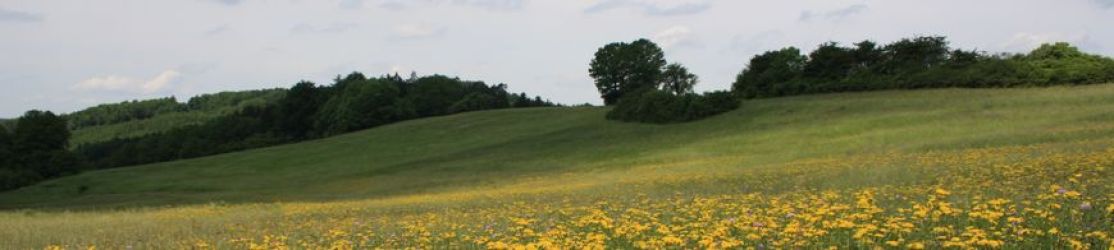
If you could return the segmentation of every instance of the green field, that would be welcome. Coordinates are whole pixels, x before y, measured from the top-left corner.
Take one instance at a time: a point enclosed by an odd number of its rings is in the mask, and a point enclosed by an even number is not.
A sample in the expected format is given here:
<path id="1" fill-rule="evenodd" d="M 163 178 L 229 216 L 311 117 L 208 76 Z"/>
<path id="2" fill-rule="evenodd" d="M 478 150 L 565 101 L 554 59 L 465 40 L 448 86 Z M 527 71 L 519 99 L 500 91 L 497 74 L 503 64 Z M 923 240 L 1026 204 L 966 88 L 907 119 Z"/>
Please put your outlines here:
<path id="1" fill-rule="evenodd" d="M 552 235 L 555 246 L 579 248 L 592 241 L 618 248 L 790 247 L 804 240 L 806 248 L 830 245 L 942 248 L 954 236 L 969 246 L 992 247 L 996 240 L 1015 247 L 1072 247 L 1075 242 L 1097 248 L 1109 247 L 1112 202 L 1114 126 L 1114 84 L 1089 86 L 1015 89 L 950 89 L 817 95 L 744 101 L 739 110 L 696 122 L 671 125 L 650 125 L 607 121 L 603 107 L 517 109 L 477 112 L 403 122 L 330 138 L 196 159 L 82 173 L 0 194 L 0 219 L 0 241 L 12 248 L 41 248 L 52 243 L 77 248 L 92 244 L 113 249 L 127 246 L 249 248 L 254 244 L 265 248 L 329 246 L 344 242 L 357 248 L 370 246 L 487 247 L 541 245 L 546 236 L 524 234 L 564 228 L 569 233 Z M 1025 215 L 1021 226 L 1043 233 L 1014 239 L 1000 223 L 980 224 L 980 215 L 955 215 L 934 204 L 941 217 L 912 220 L 917 205 L 947 200 L 965 214 L 981 211 L 980 204 L 998 196 L 1015 204 L 1060 202 L 1069 210 L 1087 203 L 1085 211 L 1048 210 L 1050 220 L 1031 217 L 1018 205 L 1016 213 Z M 826 205 L 849 203 L 854 209 L 816 217 L 852 221 L 856 226 L 846 228 L 810 221 L 825 232 L 814 238 L 767 230 L 788 230 L 793 217 L 803 217 L 812 210 L 801 204 L 790 216 L 771 216 L 768 222 L 741 223 L 744 217 L 729 211 L 777 211 L 782 203 L 810 204 L 827 192 L 833 193 Z M 907 231 L 896 229 L 876 234 L 853 235 L 875 221 L 879 227 L 900 216 L 915 226 Z M 648 221 L 681 228 L 640 234 L 615 229 Z M 609 215 L 615 228 L 586 222 L 557 228 L 573 218 L 590 218 L 596 208 Z M 948 225 L 961 232 L 967 226 L 985 228 L 986 236 L 956 233 L 938 238 L 936 228 Z M 871 205 L 883 210 L 866 219 L 856 216 L 867 193 Z M 645 218 L 627 216 L 633 207 L 651 211 Z M 706 245 L 702 237 L 717 235 L 716 226 L 731 228 Z M 683 211 L 703 209 L 711 214 L 685 217 Z M 708 218 L 703 226 L 684 226 Z M 1003 226 L 1014 222 L 999 214 Z M 532 216 L 524 224 L 514 219 Z M 1047 190 L 1055 185 L 1069 191 Z M 709 205 L 702 198 L 722 202 Z"/>

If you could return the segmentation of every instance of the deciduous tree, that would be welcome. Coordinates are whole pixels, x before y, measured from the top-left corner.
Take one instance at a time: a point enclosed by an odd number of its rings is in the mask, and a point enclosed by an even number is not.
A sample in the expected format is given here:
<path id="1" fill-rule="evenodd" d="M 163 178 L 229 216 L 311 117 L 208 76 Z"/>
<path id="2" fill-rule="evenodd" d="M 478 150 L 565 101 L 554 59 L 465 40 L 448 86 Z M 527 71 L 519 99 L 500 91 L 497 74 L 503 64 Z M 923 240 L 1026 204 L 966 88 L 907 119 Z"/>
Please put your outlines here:
<path id="1" fill-rule="evenodd" d="M 694 87 L 698 81 L 698 77 L 694 74 L 690 73 L 684 66 L 674 63 L 666 66 L 662 74 L 661 83 L 661 89 L 669 93 L 676 95 L 690 94 L 694 92 Z"/>
<path id="2" fill-rule="evenodd" d="M 666 63 L 662 50 L 654 43 L 646 39 L 640 39 L 630 43 L 611 43 L 597 50 L 593 59 L 590 64 L 589 75 L 595 79 L 595 84 L 605 104 L 610 105 L 615 104 L 624 94 L 636 92 L 640 90 L 653 89 L 657 88 L 662 70 Z"/>

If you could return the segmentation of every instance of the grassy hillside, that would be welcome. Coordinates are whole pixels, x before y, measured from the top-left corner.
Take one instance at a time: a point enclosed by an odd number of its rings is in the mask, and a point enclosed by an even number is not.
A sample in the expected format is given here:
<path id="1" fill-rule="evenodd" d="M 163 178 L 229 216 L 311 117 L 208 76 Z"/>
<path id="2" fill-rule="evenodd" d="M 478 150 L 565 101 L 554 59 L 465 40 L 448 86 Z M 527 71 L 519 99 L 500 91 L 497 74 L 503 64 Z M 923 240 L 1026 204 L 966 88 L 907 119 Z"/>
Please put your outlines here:
<path id="1" fill-rule="evenodd" d="M 41 247 L 48 244 L 120 246 L 163 246 L 167 244 L 246 247 L 252 244 L 329 245 L 344 244 L 497 247 L 501 244 L 539 244 L 544 238 L 559 246 L 587 246 L 594 241 L 611 247 L 720 246 L 815 246 L 827 244 L 869 246 L 940 247 L 955 238 L 968 246 L 989 246 L 995 242 L 1068 247 L 1076 241 L 1102 247 L 1110 241 L 1087 233 L 1112 229 L 1110 212 L 1114 135 L 1114 85 L 1028 89 L 953 89 L 820 95 L 746 101 L 739 110 L 697 122 L 673 125 L 618 123 L 602 119 L 607 108 L 537 108 L 470 113 L 404 122 L 326 139 L 198 159 L 83 173 L 0 194 L 0 207 L 23 210 L 0 213 L 0 219 L 13 226 L 0 229 L 0 240 L 18 247 Z M 995 225 L 1017 223 L 1006 213 L 1023 214 L 1027 240 L 1009 235 L 1019 229 Z M 965 231 L 965 225 L 986 229 L 977 236 Z M 1019 209 L 1052 205 L 1062 204 L 1039 212 Z M 641 228 L 660 224 L 668 227 L 664 231 Z M 983 220 L 982 212 L 1000 215 Z"/>

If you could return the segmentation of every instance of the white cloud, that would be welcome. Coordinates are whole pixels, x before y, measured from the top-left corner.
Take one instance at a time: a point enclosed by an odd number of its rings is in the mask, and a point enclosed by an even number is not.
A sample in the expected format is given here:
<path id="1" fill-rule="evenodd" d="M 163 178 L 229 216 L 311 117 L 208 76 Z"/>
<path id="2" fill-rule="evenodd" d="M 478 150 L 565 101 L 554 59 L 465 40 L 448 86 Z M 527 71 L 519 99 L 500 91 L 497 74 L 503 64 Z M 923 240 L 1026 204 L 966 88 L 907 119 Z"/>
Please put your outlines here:
<path id="1" fill-rule="evenodd" d="M 44 20 L 43 15 L 39 14 L 13 10 L 9 10 L 0 8 L 0 21 L 5 22 L 40 22 Z"/>
<path id="2" fill-rule="evenodd" d="M 154 78 L 146 82 L 141 86 L 143 93 L 153 93 L 163 89 L 167 87 L 179 78 L 181 75 L 180 73 L 174 70 L 167 70 L 162 72 Z"/>
<path id="3" fill-rule="evenodd" d="M 217 3 L 230 6 L 238 5 L 244 2 L 246 0 L 208 0 L 208 1 Z"/>
<path id="4" fill-rule="evenodd" d="M 402 74 L 408 74 L 414 71 L 410 68 L 405 66 L 398 65 L 394 65 L 390 67 L 389 73 Z"/>
<path id="5" fill-rule="evenodd" d="M 89 78 L 78 83 L 74 88 L 81 90 L 93 90 L 116 91 L 135 93 L 148 94 L 155 93 L 166 89 L 177 82 L 181 75 L 177 70 L 165 70 L 149 80 L 143 80 L 130 77 L 116 75 L 98 76 Z"/>
<path id="6" fill-rule="evenodd" d="M 1001 47 L 1013 51 L 1027 51 L 1037 47 L 1044 43 L 1063 42 L 1068 42 L 1077 45 L 1084 43 L 1088 40 L 1088 36 L 1085 34 L 1073 34 L 1051 33 L 1034 33 L 1023 32 L 1015 34 L 1012 38 L 1001 44 Z"/>
<path id="7" fill-rule="evenodd" d="M 338 4 L 339 8 L 350 9 L 359 9 L 363 7 L 363 0 L 341 0 Z"/>
<path id="8" fill-rule="evenodd" d="M 587 13 L 593 13 L 602 12 L 614 9 L 621 9 L 626 8 L 642 11 L 645 15 L 660 16 L 685 15 L 701 13 L 711 8 L 711 2 L 707 0 L 600 0 L 584 10 Z"/>
<path id="9" fill-rule="evenodd" d="M 1093 0 L 1093 1 L 1101 6 L 1101 7 L 1106 8 L 1110 8 L 1114 7 L 1114 0 Z"/>
<path id="10" fill-rule="evenodd" d="M 353 23 L 331 23 L 327 25 L 313 25 L 306 23 L 300 23 L 291 28 L 292 33 L 309 34 L 329 34 L 342 33 L 356 28 L 360 25 Z"/>
<path id="11" fill-rule="evenodd" d="M 784 41 L 787 39 L 787 35 L 783 32 L 776 30 L 768 30 L 753 34 L 745 35 L 738 35 L 732 38 L 729 46 L 727 49 L 728 52 L 737 53 L 741 52 L 746 56 L 766 50 L 782 48 L 789 45 Z"/>
<path id="12" fill-rule="evenodd" d="M 667 49 L 684 46 L 688 46 L 697 45 L 691 30 L 689 27 L 680 25 L 670 27 L 655 34 L 652 39 L 656 43 L 660 45 L 663 49 Z"/>
<path id="13" fill-rule="evenodd" d="M 441 35 L 445 33 L 446 28 L 442 27 L 437 27 L 429 25 L 421 24 L 401 24 L 403 25 L 398 25 L 393 28 L 394 33 L 396 38 L 411 39 L 421 38 L 436 37 Z"/>
<path id="14" fill-rule="evenodd" d="M 869 8 L 863 4 L 856 4 L 844 8 L 822 12 L 818 12 L 806 11 L 802 12 L 798 20 L 801 21 L 806 22 L 820 19 L 828 21 L 838 21 L 843 19 L 866 11 Z"/>
<path id="15" fill-rule="evenodd" d="M 405 9 L 422 6 L 439 5 L 451 5 L 466 6 L 494 10 L 515 10 L 520 9 L 526 4 L 527 0 L 377 0 L 379 7 L 390 9 Z M 341 3 L 341 7 L 346 8 L 357 8 L 362 7 L 364 0 L 346 0 Z"/>
<path id="16" fill-rule="evenodd" d="M 222 34 L 227 32 L 229 29 L 228 25 L 220 25 L 207 30 L 206 31 L 202 33 L 206 36 L 214 36 Z"/>
<path id="17" fill-rule="evenodd" d="M 79 89 L 91 89 L 114 90 L 121 90 L 135 85 L 138 81 L 134 79 L 126 77 L 114 75 L 107 76 L 103 76 L 93 77 L 82 81 L 75 86 Z"/>

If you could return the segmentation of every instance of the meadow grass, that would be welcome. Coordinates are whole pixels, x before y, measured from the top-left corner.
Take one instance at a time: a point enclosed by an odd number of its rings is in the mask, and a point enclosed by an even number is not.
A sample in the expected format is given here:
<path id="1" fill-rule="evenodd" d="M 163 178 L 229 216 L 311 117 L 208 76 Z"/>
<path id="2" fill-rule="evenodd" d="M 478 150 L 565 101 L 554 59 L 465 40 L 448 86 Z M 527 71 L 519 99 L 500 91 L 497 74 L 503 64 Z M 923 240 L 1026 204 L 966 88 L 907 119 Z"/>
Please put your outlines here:
<path id="1" fill-rule="evenodd" d="M 607 108 L 540 108 L 477 112 L 403 122 L 337 137 L 204 158 L 84 173 L 1 194 L 0 242 L 12 249 L 53 247 L 76 248 L 94 245 L 104 248 L 402 248 L 820 248 L 830 246 L 862 248 L 1110 248 L 1114 219 L 1114 149 L 1114 85 L 1023 89 L 951 89 L 818 95 L 745 101 L 739 110 L 697 122 L 671 125 L 620 123 L 602 119 Z"/>

